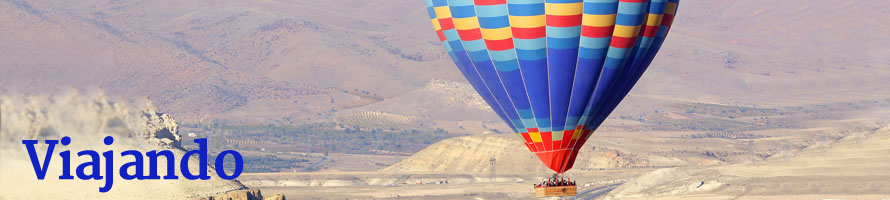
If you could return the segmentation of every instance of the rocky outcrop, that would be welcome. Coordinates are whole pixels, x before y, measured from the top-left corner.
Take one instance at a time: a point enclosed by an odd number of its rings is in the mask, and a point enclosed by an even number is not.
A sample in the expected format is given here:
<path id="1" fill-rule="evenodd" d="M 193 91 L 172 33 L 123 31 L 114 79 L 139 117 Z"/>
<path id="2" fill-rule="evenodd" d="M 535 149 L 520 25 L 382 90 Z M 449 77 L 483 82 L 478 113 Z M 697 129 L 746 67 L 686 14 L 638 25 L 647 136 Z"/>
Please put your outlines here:
<path id="1" fill-rule="evenodd" d="M 195 200 L 285 200 L 286 198 L 281 194 L 265 197 L 262 195 L 260 190 L 254 189 L 250 189 L 246 190 L 242 190 L 234 191 L 216 195 L 205 197 L 196 198 Z"/>

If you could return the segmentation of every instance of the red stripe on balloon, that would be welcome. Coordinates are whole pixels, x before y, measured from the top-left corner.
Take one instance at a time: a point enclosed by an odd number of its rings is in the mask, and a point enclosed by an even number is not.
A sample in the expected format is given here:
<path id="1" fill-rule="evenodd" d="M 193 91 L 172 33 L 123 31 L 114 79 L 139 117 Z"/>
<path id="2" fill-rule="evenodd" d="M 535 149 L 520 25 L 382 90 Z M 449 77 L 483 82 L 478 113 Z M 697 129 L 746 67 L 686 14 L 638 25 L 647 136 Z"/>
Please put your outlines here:
<path id="1" fill-rule="evenodd" d="M 658 29 L 661 27 L 659 26 L 645 26 L 641 32 L 641 36 L 648 37 L 654 37 L 657 35 Z"/>
<path id="2" fill-rule="evenodd" d="M 513 26 L 512 31 L 514 38 L 521 39 L 533 39 L 542 38 L 546 36 L 546 27 L 541 26 L 543 27 L 531 28 L 520 28 L 514 27 Z"/>
<path id="3" fill-rule="evenodd" d="M 508 39 L 498 40 L 485 40 L 486 45 L 490 51 L 500 51 L 512 49 L 514 48 L 514 46 L 512 38 L 506 38 Z"/>
<path id="4" fill-rule="evenodd" d="M 619 48 L 629 48 L 633 47 L 636 41 L 636 37 L 629 38 L 613 36 L 612 38 L 610 46 L 612 47 Z"/>
<path id="5" fill-rule="evenodd" d="M 556 150 L 562 149 L 562 142 L 564 141 L 560 140 L 559 141 L 555 141 L 551 142 L 553 143 L 553 149 Z"/>
<path id="6" fill-rule="evenodd" d="M 524 143 L 528 145 L 531 151 L 533 152 L 537 151 L 537 149 L 535 145 L 533 145 L 532 139 L 530 137 L 528 133 L 521 133 L 521 134 L 525 141 Z"/>
<path id="7" fill-rule="evenodd" d="M 547 26 L 556 27 L 572 27 L 581 25 L 582 21 L 582 15 L 572 15 L 568 16 L 552 15 L 546 15 L 546 24 Z"/>
<path id="8" fill-rule="evenodd" d="M 567 130 L 565 131 L 564 132 L 563 137 L 560 148 L 564 149 L 569 147 L 570 142 L 571 144 L 571 139 L 573 135 L 575 130 Z"/>
<path id="9" fill-rule="evenodd" d="M 481 30 L 478 28 L 474 28 L 476 29 L 462 30 L 458 30 L 458 33 L 461 39 L 461 40 L 468 41 L 472 41 L 480 39 L 482 39 Z"/>
<path id="10" fill-rule="evenodd" d="M 506 0 L 476 0 L 474 1 L 475 5 L 495 5 L 506 4 Z"/>
<path id="11" fill-rule="evenodd" d="M 443 31 L 441 30 L 437 30 L 436 32 L 440 40 L 441 41 L 443 42 L 447 40 L 447 39 Z"/>
<path id="12" fill-rule="evenodd" d="M 442 18 L 444 19 L 439 19 L 440 26 L 441 26 L 443 30 L 448 30 L 455 29 L 455 26 L 452 20 L 452 18 Z"/>
<path id="13" fill-rule="evenodd" d="M 596 38 L 601 38 L 608 37 L 612 36 L 614 28 L 614 26 L 601 27 L 587 26 L 582 26 L 582 29 L 581 34 L 583 37 Z"/>
<path id="14" fill-rule="evenodd" d="M 674 18 L 674 15 L 670 15 L 667 14 L 663 15 L 663 16 L 661 25 L 666 26 L 671 26 Z"/>
<path id="15" fill-rule="evenodd" d="M 544 146 L 544 150 L 549 151 L 551 151 L 555 149 L 553 146 L 552 137 L 552 132 L 541 132 L 542 142 Z"/>

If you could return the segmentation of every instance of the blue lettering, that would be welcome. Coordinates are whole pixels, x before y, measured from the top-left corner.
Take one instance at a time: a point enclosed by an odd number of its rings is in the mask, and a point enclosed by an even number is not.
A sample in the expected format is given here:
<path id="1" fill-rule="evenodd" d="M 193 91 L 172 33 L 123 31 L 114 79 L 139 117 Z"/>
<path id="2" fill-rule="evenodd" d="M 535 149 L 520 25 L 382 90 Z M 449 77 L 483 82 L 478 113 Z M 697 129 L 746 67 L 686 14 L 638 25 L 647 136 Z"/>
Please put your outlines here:
<path id="1" fill-rule="evenodd" d="M 114 176 L 113 177 L 114 166 L 113 162 L 113 158 L 112 156 L 114 155 L 112 150 L 108 150 L 110 151 L 107 151 L 102 154 L 106 161 L 106 172 L 105 176 L 106 178 L 107 176 L 106 181 L 104 186 L 99 188 L 99 191 L 103 193 L 108 192 L 112 188 Z M 113 137 L 109 136 L 107 136 L 104 140 L 105 145 L 111 145 L 113 142 Z"/>
<path id="2" fill-rule="evenodd" d="M 121 157 L 132 156 L 134 160 L 123 164 L 118 170 L 121 177 L 125 180 L 178 179 L 175 169 L 175 155 L 171 150 L 151 151 L 145 153 L 149 160 L 149 174 L 145 176 L 143 154 L 136 150 L 128 150 L 120 153 Z M 114 150 L 102 152 L 101 157 L 98 152 L 91 150 L 84 150 L 76 153 L 77 157 L 90 157 L 89 161 L 79 164 L 74 171 L 78 180 L 101 180 L 105 179 L 105 183 L 98 190 L 103 193 L 110 191 L 113 187 L 114 171 Z M 207 138 L 193 140 L 199 145 L 199 149 L 186 152 L 180 160 L 180 171 L 184 177 L 190 180 L 209 180 L 208 157 Z M 44 180 L 56 145 L 68 146 L 72 139 L 66 136 L 58 140 L 47 140 L 43 142 L 49 146 L 42 160 L 38 158 L 36 147 L 38 140 L 21 140 L 28 152 L 33 167 L 38 180 Z M 239 152 L 232 150 L 227 150 L 220 153 L 215 159 L 216 174 L 222 179 L 233 180 L 240 176 L 243 171 L 243 158 Z M 75 179 L 71 172 L 71 150 L 60 151 L 58 156 L 62 158 L 62 170 L 59 180 L 70 180 Z M 235 168 L 232 175 L 228 175 L 224 169 L 225 159 L 230 154 L 235 162 Z M 159 176 L 158 169 L 159 162 L 157 157 L 164 157 L 167 164 L 167 173 L 164 177 Z M 193 174 L 189 168 L 190 157 L 197 155 L 198 159 L 198 167 L 200 171 L 197 175 Z M 106 136 L 102 142 L 108 146 L 114 144 L 114 137 Z M 101 159 L 105 159 L 105 176 L 101 174 Z"/>
<path id="3" fill-rule="evenodd" d="M 190 180 L 194 180 L 199 179 L 204 180 L 208 180 L 211 178 L 208 174 L 207 163 L 207 141 L 206 137 L 201 139 L 196 139 L 193 141 L 199 145 L 199 150 L 195 150 L 189 151 L 181 158 L 180 165 L 181 171 L 184 177 Z M 192 154 L 198 154 L 199 160 L 198 166 L 200 171 L 198 176 L 193 175 L 188 167 L 189 160 Z"/>
<path id="4" fill-rule="evenodd" d="M 243 167 L 243 160 L 241 155 L 237 151 L 231 150 L 227 150 L 222 152 L 216 157 L 215 164 L 216 171 L 218 176 L 224 179 L 228 180 L 232 180 L 238 177 L 242 173 Z M 235 160 L 235 168 L 232 176 L 228 176 L 225 172 L 224 166 L 225 156 L 231 154 Z"/>
<path id="5" fill-rule="evenodd" d="M 45 155 L 43 164 L 41 165 L 38 159 L 36 154 L 36 150 L 34 146 L 39 141 L 35 140 L 23 140 L 22 142 L 26 147 L 33 167 L 38 180 L 43 180 L 45 177 L 47 171 L 48 165 L 51 159 L 51 155 L 54 149 L 54 146 L 59 142 L 56 140 L 46 140 L 45 143 L 49 145 L 49 146 Z"/>
<path id="6" fill-rule="evenodd" d="M 134 157 L 134 161 L 126 163 L 122 165 L 119 173 L 122 178 L 126 180 L 131 180 L 135 179 L 142 180 L 147 178 L 144 176 L 143 163 L 143 158 L 141 152 L 134 150 L 129 150 L 121 153 L 121 157 L 129 155 Z M 129 168 L 135 167 L 134 174 L 129 174 Z"/>

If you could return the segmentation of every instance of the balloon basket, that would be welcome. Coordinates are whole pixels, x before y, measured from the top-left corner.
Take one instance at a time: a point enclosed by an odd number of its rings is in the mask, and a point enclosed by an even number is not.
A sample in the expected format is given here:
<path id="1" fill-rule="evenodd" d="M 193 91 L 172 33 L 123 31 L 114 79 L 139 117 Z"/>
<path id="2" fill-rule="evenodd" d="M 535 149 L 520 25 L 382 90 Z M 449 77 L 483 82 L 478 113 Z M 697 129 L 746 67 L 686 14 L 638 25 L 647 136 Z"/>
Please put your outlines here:
<path id="1" fill-rule="evenodd" d="M 535 188 L 535 197 L 537 198 L 554 197 L 569 196 L 573 196 L 577 195 L 577 186 L 556 186 L 552 187 L 541 187 Z"/>

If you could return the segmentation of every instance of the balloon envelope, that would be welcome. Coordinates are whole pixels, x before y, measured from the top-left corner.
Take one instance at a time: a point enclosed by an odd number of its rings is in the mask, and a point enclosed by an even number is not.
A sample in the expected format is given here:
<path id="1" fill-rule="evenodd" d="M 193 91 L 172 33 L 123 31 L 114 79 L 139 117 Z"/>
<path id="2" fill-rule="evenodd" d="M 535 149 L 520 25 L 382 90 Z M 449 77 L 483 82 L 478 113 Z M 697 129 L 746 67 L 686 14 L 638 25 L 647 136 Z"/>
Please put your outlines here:
<path id="1" fill-rule="evenodd" d="M 462 73 L 484 99 L 538 157 L 552 170 L 561 173 L 571 168 L 579 150 L 593 132 L 615 108 L 646 70 L 666 37 L 677 8 L 678 0 L 426 0 L 428 12 L 439 38 Z"/>

